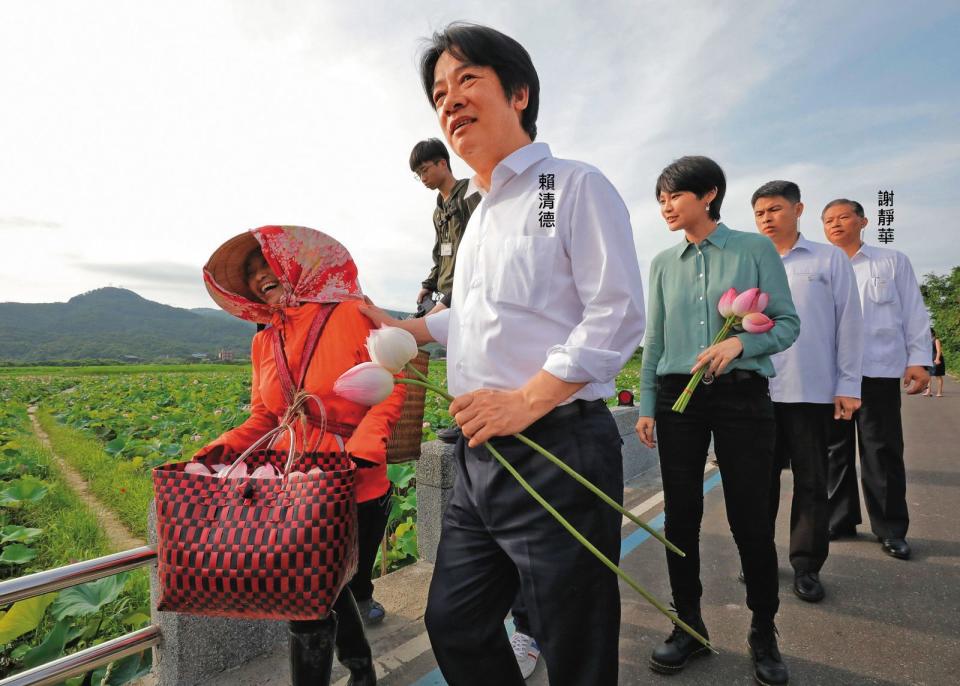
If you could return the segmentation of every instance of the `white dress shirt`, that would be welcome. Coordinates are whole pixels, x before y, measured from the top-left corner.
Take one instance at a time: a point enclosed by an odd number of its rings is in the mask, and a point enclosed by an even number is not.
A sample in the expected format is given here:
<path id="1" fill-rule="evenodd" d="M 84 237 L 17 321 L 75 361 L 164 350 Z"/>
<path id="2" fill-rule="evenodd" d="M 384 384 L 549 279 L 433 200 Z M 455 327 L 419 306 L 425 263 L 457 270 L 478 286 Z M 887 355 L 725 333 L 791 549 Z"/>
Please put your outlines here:
<path id="1" fill-rule="evenodd" d="M 509 390 L 520 388 L 542 368 L 563 381 L 587 384 L 569 399 L 601 399 L 614 395 L 614 378 L 642 341 L 645 319 L 641 279 L 628 211 L 616 190 L 597 168 L 578 162 L 553 158 L 546 143 L 532 143 L 512 153 L 494 168 L 490 188 L 472 214 L 458 251 L 451 308 L 425 319 L 432 337 L 447 347 L 448 389 L 454 396 L 482 388 Z M 553 225 L 543 219 L 544 182 L 553 174 Z"/>
<path id="2" fill-rule="evenodd" d="M 863 377 L 901 378 L 907 366 L 932 366 L 932 347 L 929 318 L 910 260 L 902 253 L 895 250 L 862 244 L 859 250 L 851 259 L 859 290 L 864 320 L 864 338 Z"/>
<path id="3" fill-rule="evenodd" d="M 832 404 L 835 396 L 861 397 L 861 371 L 863 347 L 863 322 L 854 273 L 847 255 L 837 247 L 809 241 L 801 234 L 792 248 L 781 257 L 787 276 L 793 301 L 801 322 L 799 337 L 790 348 L 771 357 L 777 373 L 770 381 L 770 393 L 773 402 L 792 403 L 819 403 Z"/>

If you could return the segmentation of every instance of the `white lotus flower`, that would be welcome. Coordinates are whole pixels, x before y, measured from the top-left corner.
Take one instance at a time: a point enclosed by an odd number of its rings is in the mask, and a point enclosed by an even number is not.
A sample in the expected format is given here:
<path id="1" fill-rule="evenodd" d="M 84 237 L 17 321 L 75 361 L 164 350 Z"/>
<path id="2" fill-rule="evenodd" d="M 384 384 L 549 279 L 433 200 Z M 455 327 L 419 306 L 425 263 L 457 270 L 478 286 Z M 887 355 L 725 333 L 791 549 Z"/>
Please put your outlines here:
<path id="1" fill-rule="evenodd" d="M 367 339 L 366 346 L 372 361 L 387 369 L 392 373 L 396 374 L 403 370 L 404 366 L 419 354 L 414 336 L 406 330 L 395 327 L 381 326 L 381 328 L 372 330 Z"/>

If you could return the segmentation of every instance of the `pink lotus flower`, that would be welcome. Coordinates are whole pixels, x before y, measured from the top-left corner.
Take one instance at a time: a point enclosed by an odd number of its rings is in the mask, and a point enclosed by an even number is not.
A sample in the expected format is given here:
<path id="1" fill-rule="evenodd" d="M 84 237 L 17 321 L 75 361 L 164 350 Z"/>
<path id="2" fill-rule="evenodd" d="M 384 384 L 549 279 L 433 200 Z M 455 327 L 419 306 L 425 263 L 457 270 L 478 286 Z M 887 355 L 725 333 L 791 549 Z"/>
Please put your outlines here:
<path id="1" fill-rule="evenodd" d="M 759 288 L 753 287 L 739 294 L 734 300 L 732 306 L 733 314 L 739 317 L 742 317 L 752 312 L 758 311 L 757 306 L 760 293 Z"/>
<path id="2" fill-rule="evenodd" d="M 765 333 L 774 327 L 775 322 L 766 315 L 759 312 L 752 312 L 743 317 L 742 323 L 744 331 L 750 333 Z"/>
<path id="3" fill-rule="evenodd" d="M 733 315 L 733 304 L 738 295 L 735 289 L 731 287 L 729 290 L 724 293 L 718 303 L 718 311 L 725 319 Z"/>
<path id="4" fill-rule="evenodd" d="M 211 475 L 210 471 L 204 464 L 197 462 L 191 462 L 186 465 L 184 472 L 191 474 L 207 475 Z"/>
<path id="5" fill-rule="evenodd" d="M 252 473 L 251 478 L 259 479 L 260 478 L 279 478 L 280 474 L 274 466 L 269 464 L 258 466 Z"/>
<path id="6" fill-rule="evenodd" d="M 755 310 L 757 312 L 763 312 L 769 302 L 770 297 L 768 293 L 761 292 L 758 297 Z"/>
<path id="7" fill-rule="evenodd" d="M 341 375 L 334 384 L 334 391 L 339 395 L 351 401 L 362 405 L 371 406 L 378 404 L 387 398 L 394 388 L 394 378 L 390 371 L 373 362 L 365 362 L 353 367 Z"/>

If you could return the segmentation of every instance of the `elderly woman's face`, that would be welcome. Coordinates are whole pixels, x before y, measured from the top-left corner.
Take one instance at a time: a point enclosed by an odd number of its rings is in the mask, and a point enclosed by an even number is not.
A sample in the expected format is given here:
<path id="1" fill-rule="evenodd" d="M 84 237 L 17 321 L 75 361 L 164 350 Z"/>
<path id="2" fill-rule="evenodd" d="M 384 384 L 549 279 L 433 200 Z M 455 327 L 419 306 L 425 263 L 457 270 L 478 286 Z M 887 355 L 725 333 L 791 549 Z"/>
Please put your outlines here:
<path id="1" fill-rule="evenodd" d="M 266 261 L 261 252 L 257 250 L 248 257 L 245 264 L 245 273 L 247 285 L 257 298 L 267 304 L 276 304 L 282 299 L 282 289 L 278 278 Z"/>

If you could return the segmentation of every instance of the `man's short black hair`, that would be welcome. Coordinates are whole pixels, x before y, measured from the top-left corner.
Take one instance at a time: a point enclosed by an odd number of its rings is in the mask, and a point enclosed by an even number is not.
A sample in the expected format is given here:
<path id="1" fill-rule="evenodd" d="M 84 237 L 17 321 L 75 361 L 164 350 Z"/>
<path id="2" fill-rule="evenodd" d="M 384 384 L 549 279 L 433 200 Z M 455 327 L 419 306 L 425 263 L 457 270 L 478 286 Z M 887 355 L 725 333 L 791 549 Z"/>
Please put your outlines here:
<path id="1" fill-rule="evenodd" d="M 801 200 L 800 189 L 796 183 L 790 181 L 778 180 L 774 180 L 764 184 L 755 191 L 751 199 L 752 208 L 760 198 L 765 198 L 782 197 L 792 204 L 798 204 Z"/>
<path id="2" fill-rule="evenodd" d="M 430 138 L 419 142 L 415 145 L 410 155 L 409 163 L 411 171 L 416 173 L 422 164 L 442 160 L 446 161 L 448 169 L 450 169 L 450 157 L 447 149 L 443 142 L 436 138 Z"/>
<path id="3" fill-rule="evenodd" d="M 821 213 L 821 220 L 827 211 L 827 210 L 835 206 L 845 204 L 850 206 L 858 217 L 865 218 L 865 214 L 863 206 L 859 202 L 844 198 L 839 198 L 834 200 L 833 200 L 826 204 Z"/>
<path id="4" fill-rule="evenodd" d="M 536 139 L 537 129 L 536 124 L 539 106 L 539 78 L 529 53 L 521 44 L 512 38 L 490 27 L 462 22 L 453 22 L 441 31 L 434 33 L 421 54 L 420 65 L 422 84 L 429 102 L 433 105 L 434 70 L 441 54 L 446 51 L 462 62 L 492 68 L 497 75 L 507 99 L 525 87 L 528 91 L 528 102 L 521 118 L 521 125 L 532 141 Z"/>
<path id="5" fill-rule="evenodd" d="M 726 189 L 725 175 L 721 167 L 712 159 L 702 156 L 686 156 L 676 160 L 664 169 L 656 181 L 655 196 L 659 201 L 661 192 L 673 193 L 687 191 L 692 192 L 700 199 L 710 191 L 716 188 L 716 197 L 710 202 L 709 217 L 716 222 L 720 219 L 720 212 Z"/>

